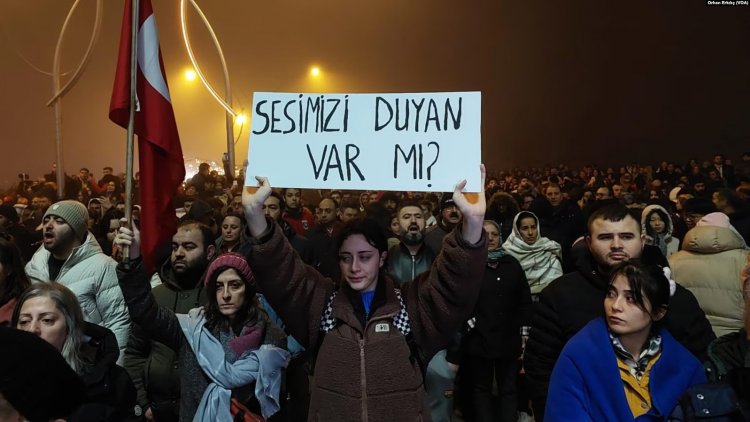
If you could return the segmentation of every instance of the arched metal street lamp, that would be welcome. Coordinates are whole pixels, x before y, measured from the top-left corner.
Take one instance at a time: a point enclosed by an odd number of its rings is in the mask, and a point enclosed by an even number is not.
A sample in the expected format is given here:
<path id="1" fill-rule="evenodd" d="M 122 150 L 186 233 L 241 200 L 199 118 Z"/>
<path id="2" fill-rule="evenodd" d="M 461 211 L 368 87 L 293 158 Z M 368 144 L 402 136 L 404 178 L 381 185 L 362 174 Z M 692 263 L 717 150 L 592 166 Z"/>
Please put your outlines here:
<path id="1" fill-rule="evenodd" d="M 234 130 L 234 120 L 239 114 L 232 109 L 232 101 L 230 83 L 226 62 L 218 39 L 207 18 L 194 0 L 180 0 L 180 13 L 182 34 L 188 55 L 198 77 L 207 89 L 211 95 L 226 111 L 225 116 L 227 143 L 227 150 L 229 162 L 229 167 L 233 172 L 235 167 Z M 209 83 L 203 74 L 195 58 L 190 42 L 187 29 L 186 4 L 189 1 L 203 21 L 209 33 L 219 55 L 224 79 L 224 86 L 225 90 L 223 100 Z"/>

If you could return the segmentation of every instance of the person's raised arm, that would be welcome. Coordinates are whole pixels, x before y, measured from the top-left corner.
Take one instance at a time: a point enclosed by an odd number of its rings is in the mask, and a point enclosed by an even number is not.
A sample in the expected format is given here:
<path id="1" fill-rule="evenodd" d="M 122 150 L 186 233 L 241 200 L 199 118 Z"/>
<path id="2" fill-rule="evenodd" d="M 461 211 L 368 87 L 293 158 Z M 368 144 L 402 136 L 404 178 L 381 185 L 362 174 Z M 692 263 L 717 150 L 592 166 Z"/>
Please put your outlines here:
<path id="1" fill-rule="evenodd" d="M 158 305 L 152 293 L 149 281 L 151 275 L 144 271 L 140 254 L 140 231 L 134 226 L 130 229 L 124 226 L 119 228 L 114 243 L 121 248 L 125 246 L 130 247 L 131 252 L 129 266 L 121 263 L 117 266 L 117 275 L 122 294 L 133 321 L 138 324 L 151 339 L 163 343 L 175 351 L 180 347 L 183 334 L 176 316 L 171 309 Z"/>
<path id="2" fill-rule="evenodd" d="M 479 199 L 475 202 L 470 202 L 462 191 L 467 183 L 464 179 L 454 187 L 453 200 L 463 215 L 462 232 L 463 239 L 473 246 L 481 240 L 486 207 L 486 201 L 484 193 L 484 188 L 486 173 L 485 167 L 481 163 L 480 168 L 481 178 L 480 191 L 477 195 Z"/>
<path id="3" fill-rule="evenodd" d="M 247 186 L 243 187 L 242 196 L 242 202 L 249 231 L 253 237 L 258 237 L 268 230 L 268 224 L 263 209 L 263 205 L 266 199 L 270 196 L 272 189 L 268 180 L 266 177 L 256 176 L 258 183 L 258 188 L 253 194 Z"/>

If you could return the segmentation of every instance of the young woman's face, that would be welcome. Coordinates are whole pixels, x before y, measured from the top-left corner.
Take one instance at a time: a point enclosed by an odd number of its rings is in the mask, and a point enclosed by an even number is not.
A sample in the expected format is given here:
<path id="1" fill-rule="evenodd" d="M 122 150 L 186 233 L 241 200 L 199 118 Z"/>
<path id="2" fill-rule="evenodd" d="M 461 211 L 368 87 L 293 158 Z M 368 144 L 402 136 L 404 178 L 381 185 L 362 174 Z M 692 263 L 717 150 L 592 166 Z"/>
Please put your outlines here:
<path id="1" fill-rule="evenodd" d="M 216 286 L 216 297 L 219 310 L 221 314 L 232 320 L 237 313 L 242 307 L 245 301 L 245 283 L 240 277 L 236 270 L 230 268 L 224 271 L 217 277 Z"/>
<path id="2" fill-rule="evenodd" d="M 229 243 L 237 242 L 240 238 L 241 228 L 242 230 L 240 219 L 235 216 L 228 216 L 224 218 L 222 225 L 222 237 L 224 242 Z"/>
<path id="3" fill-rule="evenodd" d="M 488 244 L 487 242 L 488 251 L 494 250 L 500 247 L 500 234 L 497 228 L 494 224 L 488 223 L 484 223 L 484 228 L 488 235 Z"/>
<path id="4" fill-rule="evenodd" d="M 658 213 L 654 212 L 649 216 L 649 224 L 651 228 L 655 234 L 659 234 L 663 233 L 666 229 L 666 225 L 664 221 Z"/>
<path id="5" fill-rule="evenodd" d="M 521 219 L 519 228 L 519 232 L 524 242 L 530 245 L 534 244 L 536 242 L 538 235 L 538 230 L 536 220 L 532 217 L 526 217 Z"/>
<path id="6" fill-rule="evenodd" d="M 26 300 L 21 307 L 19 319 L 16 328 L 25 331 L 35 334 L 54 346 L 58 351 L 62 351 L 63 346 L 67 338 L 68 328 L 63 314 L 57 307 L 51 298 L 44 296 L 39 296 Z"/>
<path id="7" fill-rule="evenodd" d="M 387 253 L 385 252 L 381 253 L 373 246 L 369 243 L 363 235 L 359 234 L 353 234 L 345 239 L 339 251 L 339 264 L 343 280 L 347 282 L 352 289 L 359 292 L 373 291 L 377 284 L 379 270 L 384 264 Z"/>
<path id="8" fill-rule="evenodd" d="M 604 304 L 607 323 L 611 331 L 620 336 L 634 334 L 640 334 L 647 333 L 650 329 L 653 321 L 651 315 L 652 309 L 648 299 L 644 297 L 645 310 L 640 308 L 635 301 L 627 279 L 624 275 L 621 274 L 616 276 L 610 285 Z"/>

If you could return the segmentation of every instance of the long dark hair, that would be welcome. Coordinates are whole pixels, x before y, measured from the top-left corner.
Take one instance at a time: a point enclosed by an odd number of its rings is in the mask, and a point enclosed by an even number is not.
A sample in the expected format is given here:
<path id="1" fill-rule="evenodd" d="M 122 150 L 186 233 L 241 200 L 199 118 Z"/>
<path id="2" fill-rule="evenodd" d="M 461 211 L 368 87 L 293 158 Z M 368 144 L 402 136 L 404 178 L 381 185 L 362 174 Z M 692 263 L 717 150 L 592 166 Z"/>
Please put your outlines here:
<path id="1" fill-rule="evenodd" d="M 6 278 L 3 286 L 0 286 L 0 305 L 3 305 L 12 299 L 20 296 L 22 292 L 28 288 L 31 284 L 25 272 L 23 259 L 15 242 L 11 236 L 5 233 L 0 233 L 0 261 L 6 272 Z"/>
<path id="2" fill-rule="evenodd" d="M 235 334 L 239 335 L 243 327 L 256 321 L 260 316 L 262 319 L 265 313 L 259 312 L 255 286 L 247 280 L 241 278 L 245 286 L 245 297 L 243 303 L 232 320 L 220 312 L 216 294 L 217 290 L 216 285 L 218 277 L 225 271 L 230 269 L 237 270 L 232 266 L 228 265 L 224 265 L 215 270 L 206 282 L 208 298 L 208 303 L 206 307 L 206 326 L 211 331 L 218 330 L 222 331 L 231 329 Z"/>

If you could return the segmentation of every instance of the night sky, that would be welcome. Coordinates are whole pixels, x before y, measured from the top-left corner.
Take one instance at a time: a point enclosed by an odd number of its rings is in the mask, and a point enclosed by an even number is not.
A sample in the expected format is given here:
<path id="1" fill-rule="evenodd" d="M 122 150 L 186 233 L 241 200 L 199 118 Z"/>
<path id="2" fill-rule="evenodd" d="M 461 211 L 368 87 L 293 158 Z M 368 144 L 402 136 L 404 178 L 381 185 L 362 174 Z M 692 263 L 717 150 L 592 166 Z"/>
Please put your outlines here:
<path id="1" fill-rule="evenodd" d="M 253 91 L 324 92 L 366 92 L 481 91 L 483 96 L 483 160 L 491 170 L 511 166 L 566 162 L 575 166 L 583 163 L 618 164 L 633 160 L 646 163 L 669 159 L 682 163 L 691 157 L 705 158 L 718 151 L 734 158 L 750 147 L 750 7 L 706 7 L 703 1 L 485 1 L 461 2 L 442 0 L 317 1 L 198 1 L 220 39 L 228 63 L 235 108 L 250 108 Z M 44 106 L 52 94 L 52 78 L 36 71 L 22 59 L 50 72 L 57 35 L 73 0 L 3 0 L 0 4 L 0 108 L 5 166 L 0 167 L 0 187 L 8 186 L 19 172 L 28 172 L 34 177 L 48 171 L 55 155 L 54 111 Z M 123 7 L 122 0 L 105 0 L 103 27 L 91 61 L 77 85 L 63 100 L 64 167 L 69 174 L 86 165 L 99 177 L 104 164 L 123 172 L 125 131 L 107 120 Z M 219 160 L 226 147 L 224 113 L 198 82 L 188 83 L 182 75 L 190 63 L 179 30 L 179 1 L 153 0 L 168 79 L 185 157 Z M 63 70 L 73 70 L 83 55 L 93 23 L 95 1 L 83 0 L 73 20 L 63 50 Z M 191 10 L 189 20 L 191 39 L 200 64 L 217 91 L 224 90 L 217 56 L 197 15 Z M 247 129 L 237 144 L 238 162 L 247 155 Z M 313 82 L 307 72 L 311 65 L 321 66 L 323 79 Z"/>

